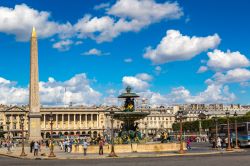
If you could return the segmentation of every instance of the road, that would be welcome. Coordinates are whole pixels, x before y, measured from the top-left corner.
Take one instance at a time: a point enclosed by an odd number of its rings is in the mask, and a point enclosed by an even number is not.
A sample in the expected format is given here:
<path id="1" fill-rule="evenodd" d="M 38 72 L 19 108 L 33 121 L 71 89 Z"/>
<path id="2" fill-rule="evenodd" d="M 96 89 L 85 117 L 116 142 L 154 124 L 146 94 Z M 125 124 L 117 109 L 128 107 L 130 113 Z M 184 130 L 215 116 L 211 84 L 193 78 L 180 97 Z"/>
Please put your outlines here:
<path id="1" fill-rule="evenodd" d="M 171 166 L 199 166 L 197 165 L 204 166 L 249 166 L 250 160 L 250 148 L 246 148 L 244 152 L 236 153 L 218 154 L 202 156 L 180 156 L 170 157 L 148 158 L 126 158 L 106 159 L 84 160 L 35 160 L 19 159 L 0 156 L 0 165 L 12 166 L 21 165 L 37 165 L 41 166 L 44 165 L 48 166 L 59 165 L 84 165 L 107 166 L 162 166 L 166 166 L 164 165 Z M 207 151 L 211 145 L 207 143 L 192 143 L 193 149 L 192 147 L 192 152 L 200 152 Z"/>
<path id="2" fill-rule="evenodd" d="M 250 160 L 250 148 L 248 148 L 246 152 L 235 153 L 225 154 L 210 155 L 204 156 L 181 156 L 171 157 L 149 158 L 126 158 L 108 159 L 86 160 L 30 160 L 10 158 L 6 157 L 0 156 L 0 166 L 14 166 L 19 165 L 17 166 L 23 165 L 27 166 L 32 165 L 37 165 L 41 166 L 46 165 L 46 166 L 61 165 L 68 165 L 72 166 L 77 165 L 84 165 L 107 166 L 162 166 L 199 166 L 249 166 Z"/>

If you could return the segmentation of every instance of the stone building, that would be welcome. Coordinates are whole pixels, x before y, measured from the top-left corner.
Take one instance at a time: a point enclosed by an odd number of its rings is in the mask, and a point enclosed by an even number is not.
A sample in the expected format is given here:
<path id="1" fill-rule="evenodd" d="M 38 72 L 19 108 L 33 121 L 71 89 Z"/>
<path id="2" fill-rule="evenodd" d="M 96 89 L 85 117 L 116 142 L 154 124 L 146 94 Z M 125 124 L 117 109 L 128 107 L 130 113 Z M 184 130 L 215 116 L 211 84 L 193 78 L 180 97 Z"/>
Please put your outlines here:
<path id="1" fill-rule="evenodd" d="M 41 115 L 41 136 L 44 138 L 48 138 L 50 134 L 50 114 L 52 111 L 53 117 L 53 134 L 58 135 L 81 135 L 88 134 L 94 137 L 110 129 L 111 125 L 110 122 L 110 118 L 108 108 L 110 107 L 89 107 L 79 106 L 77 107 L 41 107 L 40 111 Z M 138 121 L 141 132 L 151 135 L 157 134 L 161 130 L 166 130 L 170 131 L 175 120 L 174 113 L 177 111 L 178 107 L 170 107 L 166 108 L 142 108 L 138 111 L 150 111 L 150 115 L 143 119 Z M 3 132 L 7 133 L 9 131 L 12 138 L 13 137 L 20 137 L 21 133 L 20 122 L 21 116 L 24 116 L 24 129 L 26 137 L 28 138 L 29 122 L 28 118 L 29 110 L 29 106 L 12 106 L 0 105 L 0 125 L 3 126 Z M 119 129 L 122 122 L 114 120 L 114 129 Z M 10 121 L 9 130 L 7 127 L 7 121 Z"/>

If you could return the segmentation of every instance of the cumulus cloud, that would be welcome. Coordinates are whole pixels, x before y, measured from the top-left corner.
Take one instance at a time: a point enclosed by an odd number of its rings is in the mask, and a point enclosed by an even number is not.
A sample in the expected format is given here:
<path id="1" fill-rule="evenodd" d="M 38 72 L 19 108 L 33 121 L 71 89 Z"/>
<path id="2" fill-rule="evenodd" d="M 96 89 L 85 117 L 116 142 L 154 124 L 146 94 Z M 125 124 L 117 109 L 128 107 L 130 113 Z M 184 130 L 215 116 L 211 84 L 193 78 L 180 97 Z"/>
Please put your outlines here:
<path id="1" fill-rule="evenodd" d="M 203 73 L 207 71 L 208 69 L 208 67 L 206 66 L 200 66 L 200 67 L 197 72 L 198 73 Z"/>
<path id="2" fill-rule="evenodd" d="M 183 86 L 177 87 L 172 89 L 170 93 L 166 94 L 162 94 L 157 92 L 154 92 L 149 90 L 142 92 L 139 93 L 140 96 L 144 98 L 148 99 L 149 103 L 154 106 L 185 103 L 229 103 L 235 100 L 236 96 L 232 93 L 229 91 L 229 87 L 228 86 L 224 86 L 220 84 L 210 84 L 212 85 L 208 85 L 208 86 L 205 90 L 194 95 L 192 95 L 190 91 L 184 87 Z"/>
<path id="3" fill-rule="evenodd" d="M 81 54 L 84 55 L 93 55 L 100 56 L 104 55 L 108 55 L 111 53 L 103 53 L 102 51 L 95 48 L 91 49 L 88 51 Z"/>
<path id="4" fill-rule="evenodd" d="M 179 31 L 175 30 L 167 30 L 166 35 L 157 46 L 154 50 L 152 47 L 148 47 L 144 55 L 144 58 L 150 59 L 154 64 L 161 64 L 173 61 L 188 60 L 201 53 L 210 49 L 217 47 L 221 40 L 219 36 L 215 34 L 211 36 L 204 37 L 200 37 L 192 36 L 194 37 L 186 36 L 182 35 Z"/>
<path id="5" fill-rule="evenodd" d="M 119 17 L 126 18 L 143 21 L 144 22 L 154 22 L 158 21 L 162 19 L 176 19 L 182 16 L 183 14 L 182 10 L 177 2 L 172 3 L 168 2 L 162 3 L 157 3 L 153 0 L 119 0 L 108 10 L 107 14 L 114 15 Z"/>
<path id="6" fill-rule="evenodd" d="M 140 79 L 144 81 L 150 81 L 154 78 L 152 76 L 146 73 L 140 73 L 136 75 L 136 78 Z"/>
<path id="7" fill-rule="evenodd" d="M 110 3 L 101 3 L 101 4 L 94 6 L 94 10 L 98 10 L 108 8 L 110 5 Z"/>
<path id="8" fill-rule="evenodd" d="M 70 33 L 72 32 L 72 27 L 70 23 L 62 24 L 52 21 L 50 21 L 50 13 L 45 11 L 39 11 L 32 8 L 31 8 L 25 4 L 20 4 L 22 5 L 17 5 L 16 4 L 14 8 L 2 7 L 0 5 L 0 32 L 2 32 L 8 34 L 15 35 L 16 39 L 19 41 L 25 41 L 29 40 L 31 31 L 33 26 L 35 26 L 39 35 L 40 38 L 46 38 L 52 36 L 56 34 L 61 33 L 62 36 L 66 36 Z"/>
<path id="9" fill-rule="evenodd" d="M 40 81 L 39 85 L 40 91 L 41 104 L 46 105 L 62 105 L 67 104 L 67 105 L 71 102 L 77 105 L 92 105 L 100 103 L 101 93 L 93 89 L 90 85 L 90 81 L 87 77 L 83 72 L 82 74 L 78 74 L 68 80 L 64 81 L 56 81 L 54 78 L 50 77 L 47 82 Z M 28 104 L 28 98 L 29 96 L 28 87 L 19 87 L 13 82 L 0 77 L 0 92 L 1 90 L 0 99 L 0 104 Z"/>
<path id="10" fill-rule="evenodd" d="M 59 50 L 60 51 L 68 51 L 73 43 L 73 41 L 68 39 L 66 40 L 64 40 L 54 43 L 52 47 Z"/>
<path id="11" fill-rule="evenodd" d="M 0 104 L 24 104 L 28 100 L 28 96 L 29 94 L 27 90 L 27 88 L 18 87 L 15 82 L 8 80 L 7 80 L 4 78 L 0 77 Z"/>
<path id="12" fill-rule="evenodd" d="M 138 32 L 143 28 L 153 23 L 163 20 L 176 19 L 180 18 L 183 14 L 182 9 L 180 8 L 178 3 L 157 3 L 152 0 L 119 0 L 106 11 L 108 15 L 100 17 L 93 17 L 90 15 L 86 15 L 82 18 L 78 20 L 78 21 L 74 26 L 76 31 L 79 38 L 84 38 L 88 37 L 99 42 L 110 41 L 114 38 L 125 32 Z"/>
<path id="13" fill-rule="evenodd" d="M 152 80 L 152 76 L 148 75 L 150 74 L 145 73 L 141 73 L 134 76 L 124 76 L 122 79 L 123 85 L 126 86 L 131 86 L 136 91 L 144 91 L 151 85 L 147 82 Z"/>
<path id="14" fill-rule="evenodd" d="M 238 68 L 236 69 L 230 70 L 225 73 L 226 74 L 219 72 L 217 72 L 212 78 L 211 80 L 210 78 L 210 82 L 212 81 L 220 83 L 234 83 L 238 82 L 239 83 L 246 82 L 250 80 L 250 71 L 247 69 Z"/>
<path id="15" fill-rule="evenodd" d="M 217 71 L 220 70 L 225 70 L 237 68 L 248 67 L 250 64 L 250 63 L 246 56 L 241 54 L 240 52 L 236 51 L 237 52 L 232 52 L 229 50 L 226 52 L 222 52 L 221 50 L 217 50 L 217 49 L 212 52 L 208 52 L 208 54 L 207 54 L 209 58 L 208 63 L 207 61 L 207 66 L 212 69 Z"/>
<path id="16" fill-rule="evenodd" d="M 108 3 L 103 3 L 95 7 L 96 10 L 103 8 L 106 8 L 104 15 L 99 17 L 93 16 L 86 14 L 75 23 L 66 22 L 62 23 L 51 19 L 51 13 L 47 11 L 40 11 L 30 7 L 25 4 L 17 5 L 13 8 L 4 7 L 0 7 L 0 32 L 15 35 L 16 39 L 20 41 L 25 41 L 29 40 L 32 26 L 36 26 L 38 37 L 43 38 L 51 37 L 57 35 L 59 39 L 63 41 L 72 40 L 76 37 L 81 39 L 90 38 L 98 42 L 98 43 L 103 42 L 111 41 L 122 33 L 127 32 L 137 32 L 153 23 L 163 20 L 178 19 L 184 14 L 178 3 L 174 2 L 158 3 L 153 0 L 120 0 L 111 5 Z"/>

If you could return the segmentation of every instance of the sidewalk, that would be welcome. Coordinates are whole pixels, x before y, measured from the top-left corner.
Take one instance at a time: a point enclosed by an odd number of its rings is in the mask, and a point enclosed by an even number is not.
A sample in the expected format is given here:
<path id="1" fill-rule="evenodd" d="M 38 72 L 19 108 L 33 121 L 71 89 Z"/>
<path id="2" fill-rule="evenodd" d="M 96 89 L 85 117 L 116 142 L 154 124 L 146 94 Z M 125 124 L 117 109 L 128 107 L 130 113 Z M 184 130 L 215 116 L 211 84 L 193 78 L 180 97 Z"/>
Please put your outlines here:
<path id="1" fill-rule="evenodd" d="M 22 148 L 19 147 L 11 149 L 12 153 L 8 154 L 7 153 L 7 149 L 5 148 L 1 148 L 0 151 L 0 155 L 2 155 L 10 157 L 28 159 L 106 159 L 111 157 L 108 157 L 108 154 L 101 155 L 95 154 L 87 154 L 87 156 L 82 155 L 84 154 L 72 153 L 64 152 L 57 148 L 56 147 L 54 152 L 56 156 L 55 158 L 50 158 L 48 157 L 49 153 L 50 152 L 48 148 L 43 148 L 41 152 L 39 152 L 39 156 L 35 157 L 34 158 L 33 153 L 30 153 L 28 147 L 25 148 L 25 153 L 28 155 L 24 157 L 20 157 L 21 151 L 21 149 Z M 137 153 L 121 153 L 117 154 L 119 159 L 120 158 L 137 158 L 154 157 L 175 156 L 188 156 L 207 155 L 218 154 L 229 153 L 242 152 L 245 150 L 239 149 L 231 151 L 219 150 L 215 150 L 207 148 L 202 149 L 194 147 L 193 149 L 183 154 L 179 154 L 178 152 L 172 152 L 174 151 L 168 152 L 159 152 L 151 153 L 153 152 Z M 41 155 L 43 152 L 44 156 Z"/>

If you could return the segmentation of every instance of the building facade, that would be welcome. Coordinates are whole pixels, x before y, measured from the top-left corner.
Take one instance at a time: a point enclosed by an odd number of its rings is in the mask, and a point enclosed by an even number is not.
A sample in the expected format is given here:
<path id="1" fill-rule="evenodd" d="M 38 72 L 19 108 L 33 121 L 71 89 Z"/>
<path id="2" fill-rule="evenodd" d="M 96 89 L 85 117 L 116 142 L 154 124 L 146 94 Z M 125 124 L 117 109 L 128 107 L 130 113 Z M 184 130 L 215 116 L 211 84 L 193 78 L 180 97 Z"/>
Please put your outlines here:
<path id="1" fill-rule="evenodd" d="M 106 131 L 111 129 L 111 120 L 109 114 L 109 107 L 86 107 L 80 106 L 78 107 L 41 107 L 41 136 L 44 138 L 48 138 L 50 135 L 50 131 L 51 127 L 50 122 L 50 115 L 52 112 L 53 122 L 53 134 L 58 135 L 81 135 L 88 134 L 95 138 L 98 134 L 102 134 Z M 137 111 L 149 111 L 150 115 L 145 118 L 138 121 L 140 129 L 142 133 L 152 135 L 156 134 L 161 130 L 165 130 L 170 131 L 175 120 L 174 114 L 178 108 L 174 107 L 170 107 L 166 108 L 153 108 L 147 109 L 141 108 Z M 29 112 L 29 106 L 12 106 L 0 105 L 0 123 L 3 127 L 3 131 L 6 135 L 9 131 L 10 136 L 19 138 L 21 134 L 21 117 L 24 116 L 24 130 L 26 137 L 28 137 L 29 131 L 29 122 L 28 118 Z M 120 129 L 122 121 L 114 120 L 114 129 Z"/>

